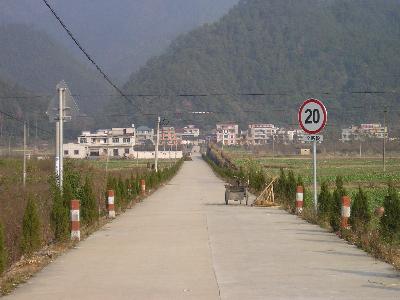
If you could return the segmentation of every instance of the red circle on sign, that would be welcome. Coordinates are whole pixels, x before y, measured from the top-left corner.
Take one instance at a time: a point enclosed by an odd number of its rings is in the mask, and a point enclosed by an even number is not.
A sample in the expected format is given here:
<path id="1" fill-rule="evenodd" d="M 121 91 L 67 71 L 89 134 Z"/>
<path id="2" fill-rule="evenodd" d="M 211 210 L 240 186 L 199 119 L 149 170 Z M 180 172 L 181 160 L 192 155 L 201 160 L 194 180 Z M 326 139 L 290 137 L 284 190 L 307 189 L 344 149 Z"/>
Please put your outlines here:
<path id="1" fill-rule="evenodd" d="M 303 131 L 309 134 L 316 134 L 320 132 L 326 125 L 327 121 L 327 111 L 324 105 L 320 100 L 314 99 L 309 99 L 305 101 L 300 108 L 298 114 L 298 118 L 299 124 Z M 304 107 L 310 103 L 314 103 L 320 107 L 322 111 L 324 116 L 323 121 L 318 129 L 314 130 L 310 130 L 306 129 L 304 125 L 301 117 Z"/>

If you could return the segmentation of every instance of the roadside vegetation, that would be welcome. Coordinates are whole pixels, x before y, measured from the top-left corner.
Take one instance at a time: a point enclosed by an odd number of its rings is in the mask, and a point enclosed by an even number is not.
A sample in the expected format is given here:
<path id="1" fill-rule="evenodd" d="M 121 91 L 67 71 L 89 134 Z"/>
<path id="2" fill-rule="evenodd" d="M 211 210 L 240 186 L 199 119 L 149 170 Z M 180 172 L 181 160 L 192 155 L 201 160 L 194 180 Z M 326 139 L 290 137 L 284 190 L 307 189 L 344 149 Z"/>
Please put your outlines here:
<path id="1" fill-rule="evenodd" d="M 397 172 L 400 172 L 400 159 L 389 159 L 388 171 L 384 174 L 379 169 L 381 160 L 371 158 L 365 159 L 365 162 L 355 159 L 323 159 L 319 166 L 319 180 L 318 211 L 315 211 L 312 195 L 311 176 L 311 160 L 300 158 L 254 158 L 241 154 L 240 158 L 234 153 L 224 152 L 212 144 L 203 158 L 209 163 L 216 173 L 227 179 L 239 177 L 249 181 L 251 190 L 256 194 L 260 193 L 267 184 L 271 182 L 272 178 L 276 178 L 274 185 L 277 202 L 285 209 L 291 213 L 295 213 L 296 186 L 304 186 L 304 205 L 301 217 L 312 223 L 318 224 L 370 253 L 376 257 L 385 260 L 400 270 L 400 203 L 399 190 L 400 178 Z M 342 200 L 342 196 L 351 196 L 350 228 L 340 228 Z"/>
<path id="2" fill-rule="evenodd" d="M 28 167 L 27 185 L 23 189 L 22 180 L 22 161 L 14 158 L 0 159 L 0 274 L 7 272 L 0 280 L 0 289 L 2 294 L 9 292 L 15 284 L 27 279 L 30 275 L 7 275 L 16 267 L 26 265 L 30 274 L 43 265 L 42 261 L 50 262 L 54 257 L 53 248 L 60 252 L 74 245 L 70 240 L 70 204 L 72 199 L 80 199 L 81 233 L 83 237 L 89 234 L 104 224 L 107 216 L 106 204 L 107 200 L 106 191 L 112 188 L 115 192 L 116 214 L 122 213 L 142 199 L 140 184 L 140 180 L 144 179 L 146 183 L 146 191 L 152 191 L 175 175 L 183 163 L 183 159 L 168 163 L 162 163 L 157 174 L 153 169 L 147 167 L 147 162 L 136 167 L 132 166 L 131 161 L 118 161 L 118 168 L 108 168 L 106 172 L 99 162 L 71 160 L 66 160 L 64 168 L 64 185 L 62 194 L 58 187 L 53 172 L 53 162 L 49 160 L 28 160 Z M 124 162 L 131 167 L 126 169 Z"/>

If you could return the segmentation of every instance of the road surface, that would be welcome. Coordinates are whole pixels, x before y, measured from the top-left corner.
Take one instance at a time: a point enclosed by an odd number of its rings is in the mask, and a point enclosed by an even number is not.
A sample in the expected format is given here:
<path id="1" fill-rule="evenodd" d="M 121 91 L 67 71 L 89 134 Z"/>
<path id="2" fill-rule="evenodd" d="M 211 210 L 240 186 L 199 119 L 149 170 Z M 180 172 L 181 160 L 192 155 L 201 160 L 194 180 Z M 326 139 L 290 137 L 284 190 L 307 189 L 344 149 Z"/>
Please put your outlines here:
<path id="1" fill-rule="evenodd" d="M 400 299 L 400 276 L 389 265 L 376 260 L 324 230 L 276 208 L 267 209 L 224 204 L 224 185 L 199 157 L 194 157 L 194 161 L 185 163 L 178 175 L 167 185 L 157 191 L 143 202 L 79 244 L 77 248 L 62 256 L 5 299 L 53 300 L 65 299 L 242 299 Z"/>

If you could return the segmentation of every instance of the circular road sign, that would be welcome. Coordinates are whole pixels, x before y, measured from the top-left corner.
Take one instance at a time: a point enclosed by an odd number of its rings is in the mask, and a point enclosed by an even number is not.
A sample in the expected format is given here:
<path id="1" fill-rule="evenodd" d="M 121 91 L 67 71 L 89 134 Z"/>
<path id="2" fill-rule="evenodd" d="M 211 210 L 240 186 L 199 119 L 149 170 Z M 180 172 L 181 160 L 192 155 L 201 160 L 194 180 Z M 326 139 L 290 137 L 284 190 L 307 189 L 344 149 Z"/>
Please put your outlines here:
<path id="1" fill-rule="evenodd" d="M 324 105 L 320 100 L 314 99 L 307 99 L 302 105 L 299 110 L 298 114 L 298 118 L 300 126 L 306 133 L 311 134 L 318 134 L 325 126 L 327 122 L 327 111 Z"/>

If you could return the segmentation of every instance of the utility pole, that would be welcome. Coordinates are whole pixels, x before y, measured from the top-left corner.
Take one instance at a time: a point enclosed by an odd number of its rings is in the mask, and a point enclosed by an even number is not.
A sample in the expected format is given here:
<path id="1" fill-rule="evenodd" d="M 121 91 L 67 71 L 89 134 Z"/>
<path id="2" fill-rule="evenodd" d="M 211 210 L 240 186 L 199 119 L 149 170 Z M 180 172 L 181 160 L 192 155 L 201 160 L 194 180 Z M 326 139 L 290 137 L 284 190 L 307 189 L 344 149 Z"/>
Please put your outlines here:
<path id="1" fill-rule="evenodd" d="M 64 156 L 63 149 L 63 132 L 64 112 L 64 93 L 65 89 L 63 88 L 59 88 L 59 184 L 61 191 L 63 187 L 63 154 Z"/>
<path id="2" fill-rule="evenodd" d="M 37 122 L 37 118 L 36 116 L 35 123 L 35 147 L 36 151 L 38 147 L 38 131 Z"/>
<path id="3" fill-rule="evenodd" d="M 383 126 L 384 130 L 383 143 L 383 171 L 385 174 L 386 170 L 386 138 L 387 132 L 388 134 L 386 127 L 386 120 L 387 108 L 385 105 L 384 112 L 384 122 Z"/>
<path id="4" fill-rule="evenodd" d="M 58 120 L 56 123 L 56 147 L 55 164 L 55 170 L 57 185 L 60 186 L 60 180 L 59 182 L 60 174 L 60 170 L 59 166 L 60 158 L 60 152 L 59 154 L 60 149 L 59 144 L 60 144 L 59 133 L 59 126 L 60 122 Z"/>
<path id="5" fill-rule="evenodd" d="M 158 172 L 158 154 L 159 138 L 160 122 L 160 118 L 158 115 L 157 122 L 157 133 L 156 137 L 155 154 L 155 171 Z"/>
<path id="6" fill-rule="evenodd" d="M 26 122 L 24 122 L 24 137 L 23 154 L 23 186 L 25 189 L 26 183 L 26 179 L 27 175 L 26 168 L 26 159 L 27 137 L 27 129 Z"/>

